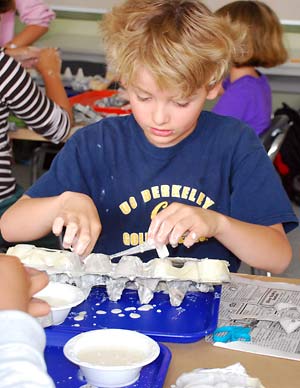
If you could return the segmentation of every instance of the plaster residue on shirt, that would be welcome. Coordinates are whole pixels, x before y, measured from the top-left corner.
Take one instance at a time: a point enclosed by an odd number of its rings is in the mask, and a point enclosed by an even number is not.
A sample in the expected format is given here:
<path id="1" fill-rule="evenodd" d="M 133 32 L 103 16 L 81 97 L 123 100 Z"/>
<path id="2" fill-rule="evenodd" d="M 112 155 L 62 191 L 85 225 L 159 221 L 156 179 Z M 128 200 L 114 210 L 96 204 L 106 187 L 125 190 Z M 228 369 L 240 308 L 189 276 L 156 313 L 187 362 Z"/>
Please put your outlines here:
<path id="1" fill-rule="evenodd" d="M 102 147 L 102 145 L 98 143 L 97 144 L 97 148 L 101 149 Z"/>
<path id="2" fill-rule="evenodd" d="M 105 189 L 102 189 L 100 195 L 100 200 L 101 200 L 105 197 L 106 191 L 105 193 Z"/>

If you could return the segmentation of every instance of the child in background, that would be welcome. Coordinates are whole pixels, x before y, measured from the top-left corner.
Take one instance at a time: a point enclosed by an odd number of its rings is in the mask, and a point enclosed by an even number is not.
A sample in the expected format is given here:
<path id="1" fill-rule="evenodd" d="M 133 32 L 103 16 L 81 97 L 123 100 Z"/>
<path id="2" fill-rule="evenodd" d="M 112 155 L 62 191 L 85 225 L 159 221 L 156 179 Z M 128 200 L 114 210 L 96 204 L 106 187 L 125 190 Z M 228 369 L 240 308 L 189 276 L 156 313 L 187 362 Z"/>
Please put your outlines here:
<path id="1" fill-rule="evenodd" d="M 2 388 L 21 388 L 25 387 L 46 388 L 54 388 L 54 384 L 47 373 L 43 352 L 46 344 L 46 337 L 43 329 L 37 320 L 32 317 L 47 315 L 50 310 L 49 305 L 45 302 L 32 298 L 34 294 L 45 287 L 49 281 L 46 273 L 31 269 L 26 269 L 17 257 L 12 256 L 0 255 L 0 329 L 2 334 L 0 338 L 0 375 Z"/>
<path id="2" fill-rule="evenodd" d="M 10 113 L 23 120 L 27 125 L 30 128 L 54 143 L 59 143 L 68 135 L 70 128 L 72 113 L 72 109 L 62 83 L 60 74 L 61 62 L 59 55 L 55 49 L 49 48 L 40 51 L 35 67 L 39 72 L 43 78 L 45 85 L 45 93 L 43 93 L 19 63 L 5 53 L 3 49 L 0 49 L 0 98 L 2 102 L 0 106 L 0 167 L 1 171 L 0 180 L 0 211 L 5 208 L 5 200 L 11 201 L 17 190 L 16 181 L 12 175 L 11 166 L 11 146 L 8 131 L 8 117 Z"/>
<path id="3" fill-rule="evenodd" d="M 52 163 L 51 167 L 1 219 L 1 231 L 8 241 L 25 241 L 38 238 L 52 231 L 59 236 L 65 227 L 63 245 L 84 256 L 92 251 L 110 254 L 151 239 L 157 245 L 170 243 L 170 256 L 225 259 L 229 261 L 231 272 L 237 271 L 241 260 L 251 266 L 276 273 L 283 272 L 290 262 L 292 254 L 286 233 L 297 226 L 297 219 L 271 162 L 253 130 L 238 120 L 202 111 L 206 99 L 214 99 L 239 47 L 240 31 L 226 21 L 213 14 L 199 0 L 128 0 L 105 15 L 102 21 L 102 30 L 109 68 L 126 89 L 133 115 L 106 118 L 78 131 L 67 142 Z M 146 252 L 140 255 L 144 261 L 153 258 L 154 252 Z"/>
<path id="4" fill-rule="evenodd" d="M 270 125 L 272 112 L 272 100 L 271 89 L 267 77 L 256 68 L 261 67 L 268 68 L 279 65 L 285 62 L 287 58 L 287 53 L 283 43 L 283 34 L 279 19 L 270 7 L 259 1 L 235 1 L 220 8 L 216 13 L 219 17 L 229 18 L 231 22 L 239 25 L 242 31 L 247 30 L 247 34 L 245 42 L 245 50 L 243 54 L 240 58 L 235 59 L 228 78 L 223 83 L 223 90 L 218 101 L 212 110 L 216 113 L 237 118 L 243 121 L 253 128 L 258 135 L 262 134 Z"/>
<path id="5" fill-rule="evenodd" d="M 20 198 L 24 191 L 22 187 L 16 184 L 16 180 L 12 173 L 12 151 L 9 133 L 8 117 L 10 113 L 23 120 L 28 127 L 44 137 L 54 143 L 59 143 L 69 134 L 72 118 L 72 109 L 61 80 L 60 69 L 61 71 L 61 61 L 57 50 L 50 48 L 45 49 L 41 49 L 35 63 L 35 67 L 41 75 L 44 81 L 46 94 L 37 86 L 23 67 L 11 57 L 6 54 L 3 49 L 0 49 L 0 146 L 0 215 L 19 198 Z M 2 248 L 7 245 L 0 234 L 0 245 Z M 52 239 L 55 245 L 50 246 L 55 247 L 58 243 L 56 239 Z M 5 49 L 6 52 L 14 51 L 20 49 Z"/>
<path id="6" fill-rule="evenodd" d="M 0 46 L 8 48 L 13 48 L 27 46 L 31 45 L 47 32 L 50 22 L 55 18 L 55 14 L 47 5 L 44 1 L 38 0 L 4 0 L 0 2 L 0 12 L 1 16 L 0 27 Z M 14 36 L 16 10 L 22 23 L 26 24 L 26 26 L 21 32 Z"/>

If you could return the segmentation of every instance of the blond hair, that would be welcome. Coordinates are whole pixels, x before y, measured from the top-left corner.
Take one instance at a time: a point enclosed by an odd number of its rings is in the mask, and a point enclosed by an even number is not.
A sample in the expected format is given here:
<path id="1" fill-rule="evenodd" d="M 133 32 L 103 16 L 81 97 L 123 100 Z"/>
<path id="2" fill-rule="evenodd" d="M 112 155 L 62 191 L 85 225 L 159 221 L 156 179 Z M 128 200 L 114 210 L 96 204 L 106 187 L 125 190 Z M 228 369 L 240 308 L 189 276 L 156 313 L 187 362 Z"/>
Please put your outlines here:
<path id="1" fill-rule="evenodd" d="M 181 95 L 191 95 L 198 89 L 204 86 L 210 88 L 221 81 L 226 75 L 239 46 L 240 32 L 232 29 L 228 22 L 217 17 L 203 4 L 197 0 L 128 0 L 113 8 L 111 12 L 105 15 L 102 20 L 100 26 L 106 50 L 108 69 L 115 74 L 116 79 L 121 80 L 127 86 L 134 82 L 137 69 L 141 66 L 145 67 L 150 72 L 161 89 L 174 88 L 181 91 Z"/>
<path id="2" fill-rule="evenodd" d="M 279 19 L 273 10 L 263 2 L 259 1 L 236 1 L 227 4 L 216 11 L 216 15 L 230 19 L 232 23 L 236 24 L 240 28 L 248 30 L 246 42 L 248 55 L 235 59 L 234 65 L 238 67 L 247 66 L 259 66 L 267 68 L 279 65 L 283 63 L 287 60 L 287 52 L 283 43 L 283 33 Z"/>

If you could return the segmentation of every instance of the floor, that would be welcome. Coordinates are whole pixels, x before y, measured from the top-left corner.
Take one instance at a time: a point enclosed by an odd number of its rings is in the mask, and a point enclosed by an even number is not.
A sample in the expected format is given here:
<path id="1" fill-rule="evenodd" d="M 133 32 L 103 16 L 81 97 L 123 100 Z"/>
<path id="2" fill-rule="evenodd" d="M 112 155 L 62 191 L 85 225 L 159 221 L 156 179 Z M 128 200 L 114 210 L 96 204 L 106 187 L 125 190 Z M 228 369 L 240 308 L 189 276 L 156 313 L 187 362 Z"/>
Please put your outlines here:
<path id="1" fill-rule="evenodd" d="M 286 271 L 280 276 L 290 278 L 300 278 L 300 231 L 299 227 L 294 230 L 288 234 L 288 237 L 293 249 L 293 259 L 290 265 Z M 14 173 L 17 178 L 18 183 L 25 188 L 30 185 L 30 166 L 25 164 L 16 163 L 13 168 Z M 244 273 L 251 273 L 250 268 L 246 265 L 242 264 L 239 272 Z M 300 211 L 299 206 L 292 204 L 293 208 L 299 219 L 300 219 Z"/>

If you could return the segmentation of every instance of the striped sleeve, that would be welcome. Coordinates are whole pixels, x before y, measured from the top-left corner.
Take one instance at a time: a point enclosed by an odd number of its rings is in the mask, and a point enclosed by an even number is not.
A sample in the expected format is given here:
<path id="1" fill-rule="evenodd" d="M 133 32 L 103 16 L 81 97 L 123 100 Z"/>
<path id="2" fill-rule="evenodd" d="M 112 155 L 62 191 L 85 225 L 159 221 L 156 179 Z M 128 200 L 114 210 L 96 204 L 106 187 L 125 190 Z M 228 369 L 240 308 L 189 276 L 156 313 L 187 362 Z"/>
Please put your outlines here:
<path id="1" fill-rule="evenodd" d="M 2 52 L 0 55 L 0 61 L 1 65 L 0 72 L 0 93 L 1 105 L 4 106 L 16 116 L 24 121 L 28 127 L 54 143 L 58 143 L 68 134 L 70 127 L 70 120 L 66 111 L 61 108 L 47 97 L 43 91 L 36 85 L 30 76 L 23 67 L 12 58 L 6 55 Z M 0 116 L 1 114 L 1 106 L 0 108 Z"/>

